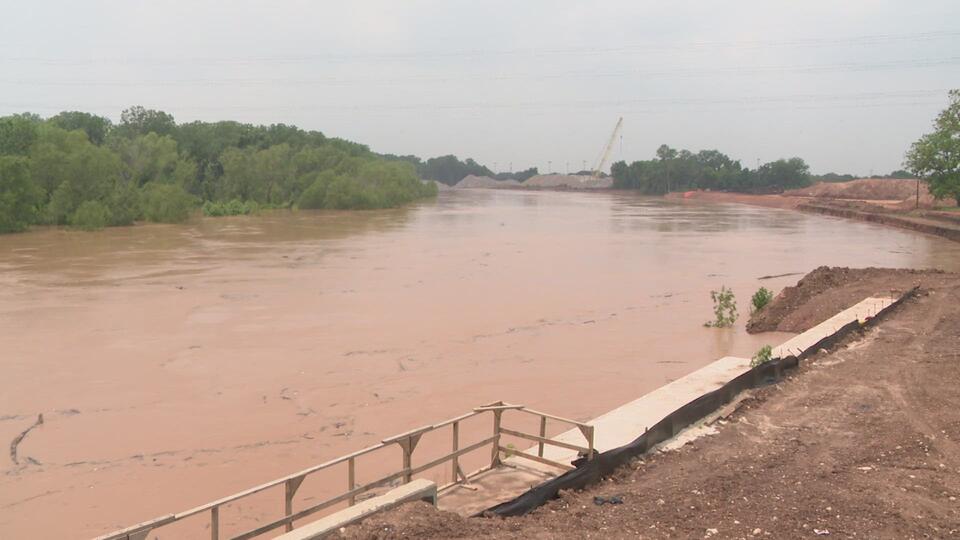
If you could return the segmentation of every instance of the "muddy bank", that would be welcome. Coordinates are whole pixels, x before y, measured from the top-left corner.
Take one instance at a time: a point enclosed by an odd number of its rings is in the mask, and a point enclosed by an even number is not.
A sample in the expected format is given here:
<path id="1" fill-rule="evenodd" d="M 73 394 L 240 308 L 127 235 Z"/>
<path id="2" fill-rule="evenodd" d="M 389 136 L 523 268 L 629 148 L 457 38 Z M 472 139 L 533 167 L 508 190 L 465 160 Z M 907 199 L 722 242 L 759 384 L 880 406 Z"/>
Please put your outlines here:
<path id="1" fill-rule="evenodd" d="M 582 538 L 589 532 L 603 538 L 777 538 L 816 537 L 866 538 L 951 537 L 960 533 L 960 410 L 960 365 L 956 352 L 960 343 L 960 302 L 960 275 L 929 272 L 911 273 L 875 269 L 862 272 L 861 280 L 837 275 L 859 272 L 817 271 L 810 284 L 835 276 L 833 311 L 847 307 L 846 297 L 866 287 L 875 290 L 907 288 L 920 281 L 920 294 L 897 308 L 878 325 L 807 361 L 785 381 L 754 393 L 736 413 L 720 424 L 718 433 L 689 443 L 678 451 L 644 456 L 602 483 L 583 491 L 562 493 L 561 497 L 522 518 L 472 519 L 437 512 L 427 505 L 411 505 L 345 530 L 344 538 Z M 609 504 L 613 496 L 623 504 Z"/>
<path id="2" fill-rule="evenodd" d="M 843 184 L 829 185 L 830 190 L 819 189 L 835 195 L 807 196 L 805 190 L 796 190 L 782 194 L 758 195 L 736 193 L 697 191 L 667 194 L 664 198 L 680 201 L 699 201 L 723 203 L 736 203 L 775 208 L 790 209 L 872 223 L 935 235 L 954 241 L 960 241 L 960 220 L 955 212 L 932 210 L 935 201 L 928 194 L 922 195 L 921 204 L 926 209 L 914 210 L 915 202 L 913 198 L 885 200 L 877 199 L 844 199 L 837 195 L 846 193 L 869 196 L 899 195 L 904 186 L 878 187 L 862 183 L 844 190 Z M 895 182 L 891 180 L 876 180 L 872 182 Z"/>
<path id="3" fill-rule="evenodd" d="M 881 224 L 935 235 L 954 241 L 960 241 L 960 227 L 949 220 L 932 219 L 928 217 L 919 217 L 864 207 L 855 208 L 822 202 L 799 204 L 796 209 L 803 211 Z"/>
<path id="4" fill-rule="evenodd" d="M 772 331 L 779 331 L 799 333 L 820 323 L 844 309 L 869 296 L 888 296 L 897 297 L 913 287 L 921 285 L 926 277 L 936 272 L 907 269 L 888 269 L 868 268 L 864 269 L 834 268 L 824 266 L 816 269 L 798 281 L 796 285 L 784 288 L 766 307 L 751 315 L 746 331 L 753 333 Z"/>

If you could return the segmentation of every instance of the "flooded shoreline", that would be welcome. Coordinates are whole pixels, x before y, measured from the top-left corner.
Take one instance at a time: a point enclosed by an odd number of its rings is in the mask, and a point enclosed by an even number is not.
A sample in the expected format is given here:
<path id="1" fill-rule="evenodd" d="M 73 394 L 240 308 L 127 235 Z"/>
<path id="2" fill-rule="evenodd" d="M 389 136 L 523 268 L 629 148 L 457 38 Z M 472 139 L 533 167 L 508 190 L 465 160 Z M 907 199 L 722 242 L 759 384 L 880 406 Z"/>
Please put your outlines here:
<path id="1" fill-rule="evenodd" d="M 742 318 L 731 332 L 702 327 L 711 314 L 710 289 L 733 287 L 745 315 L 751 293 L 761 286 L 778 290 L 796 278 L 756 279 L 761 276 L 806 272 L 819 265 L 960 268 L 960 247 L 946 240 L 878 226 L 778 210 L 727 204 L 678 203 L 620 193 L 577 193 L 460 191 L 442 193 L 437 201 L 399 210 L 364 212 L 276 212 L 257 217 L 206 219 L 183 226 L 151 225 L 84 233 L 51 229 L 0 238 L 0 346 L 4 351 L 0 397 L 0 439 L 10 441 L 42 413 L 46 419 L 18 447 L 37 464 L 14 465 L 5 454 L 0 461 L 0 532 L 12 537 L 87 537 L 197 504 L 365 446 L 386 436 L 496 400 L 516 402 L 577 419 L 588 419 L 728 354 L 747 355 L 782 336 L 746 335 Z M 272 503 L 240 511 L 230 526 L 252 525 Z"/>

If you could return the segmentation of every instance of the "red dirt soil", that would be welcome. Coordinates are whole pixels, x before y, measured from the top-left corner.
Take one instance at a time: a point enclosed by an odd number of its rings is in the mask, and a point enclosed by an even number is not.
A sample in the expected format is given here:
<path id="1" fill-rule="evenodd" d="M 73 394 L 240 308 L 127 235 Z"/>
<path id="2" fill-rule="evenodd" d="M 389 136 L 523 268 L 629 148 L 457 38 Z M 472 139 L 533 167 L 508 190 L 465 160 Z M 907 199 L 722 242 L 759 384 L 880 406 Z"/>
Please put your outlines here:
<path id="1" fill-rule="evenodd" d="M 920 284 L 919 292 L 870 328 L 811 358 L 781 383 L 755 391 L 738 412 L 722 423 L 717 434 L 693 441 L 677 451 L 644 456 L 597 485 L 580 492 L 568 492 L 526 516 L 517 518 L 465 518 L 418 503 L 373 518 L 341 531 L 341 538 L 792 538 L 827 536 L 833 538 L 944 538 L 960 536 L 960 323 L 960 276 L 954 274 L 873 269 L 818 269 L 806 277 L 793 293 L 782 295 L 770 305 L 783 322 L 808 312 L 794 324 L 813 323 L 822 309 L 836 312 L 849 306 L 861 293 L 908 289 Z M 594 497 L 622 496 L 623 504 L 594 505 Z"/>

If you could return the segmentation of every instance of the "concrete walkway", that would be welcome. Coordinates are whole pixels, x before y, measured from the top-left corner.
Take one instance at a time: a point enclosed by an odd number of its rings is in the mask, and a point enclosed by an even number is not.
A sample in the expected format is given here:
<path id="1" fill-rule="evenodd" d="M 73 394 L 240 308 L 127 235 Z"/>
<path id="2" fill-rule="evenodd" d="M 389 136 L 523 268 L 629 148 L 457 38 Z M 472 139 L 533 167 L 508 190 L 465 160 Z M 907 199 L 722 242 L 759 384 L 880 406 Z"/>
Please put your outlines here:
<path id="1" fill-rule="evenodd" d="M 750 358 L 725 357 L 598 417 L 586 423 L 595 427 L 595 449 L 604 452 L 629 443 L 676 410 L 702 396 L 717 389 L 750 370 Z M 455 487 L 440 495 L 439 507 L 465 515 L 472 515 L 484 509 L 517 496 L 534 486 L 561 473 L 557 468 L 514 456 L 504 460 L 504 467 L 487 472 L 472 480 L 473 489 Z M 772 359 L 800 355 L 850 322 L 856 321 L 865 322 L 897 301 L 892 298 L 867 298 L 773 349 Z M 554 446 L 545 446 L 544 457 L 562 463 L 569 463 L 579 457 L 576 451 Z M 579 429 L 575 428 L 555 436 L 553 440 L 581 446 L 585 445 L 583 436 Z M 524 452 L 537 455 L 537 447 L 533 446 Z"/>

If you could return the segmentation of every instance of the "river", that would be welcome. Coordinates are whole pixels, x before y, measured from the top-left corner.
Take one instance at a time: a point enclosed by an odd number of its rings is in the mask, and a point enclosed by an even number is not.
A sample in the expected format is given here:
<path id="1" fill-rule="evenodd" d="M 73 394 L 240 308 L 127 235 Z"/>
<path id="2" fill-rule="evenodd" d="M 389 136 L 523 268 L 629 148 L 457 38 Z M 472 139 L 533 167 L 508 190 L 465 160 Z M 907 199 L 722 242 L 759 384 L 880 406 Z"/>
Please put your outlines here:
<path id="1" fill-rule="evenodd" d="M 4 451 L 0 463 L 0 538 L 88 537 L 199 504 L 374 443 L 386 436 L 456 415 L 482 403 L 501 399 L 584 421 L 728 354 L 749 356 L 764 344 L 778 344 L 786 335 L 749 336 L 743 330 L 751 294 L 762 285 L 777 291 L 800 275 L 759 281 L 761 276 L 808 272 L 819 265 L 960 268 L 960 244 L 907 231 L 777 209 L 644 198 L 627 194 L 464 190 L 442 192 L 437 200 L 398 210 L 363 212 L 272 212 L 258 216 L 199 220 L 185 225 L 147 225 L 90 233 L 50 229 L 0 237 L 0 439 L 5 445 L 43 414 L 45 420 L 18 445 L 19 466 Z M 703 327 L 712 316 L 709 292 L 723 284 L 736 292 L 742 317 L 731 331 Z M 277 518 L 281 505 L 275 498 L 225 518 L 226 528 L 255 524 L 267 509 Z M 201 519 L 187 536 L 210 537 Z"/>

